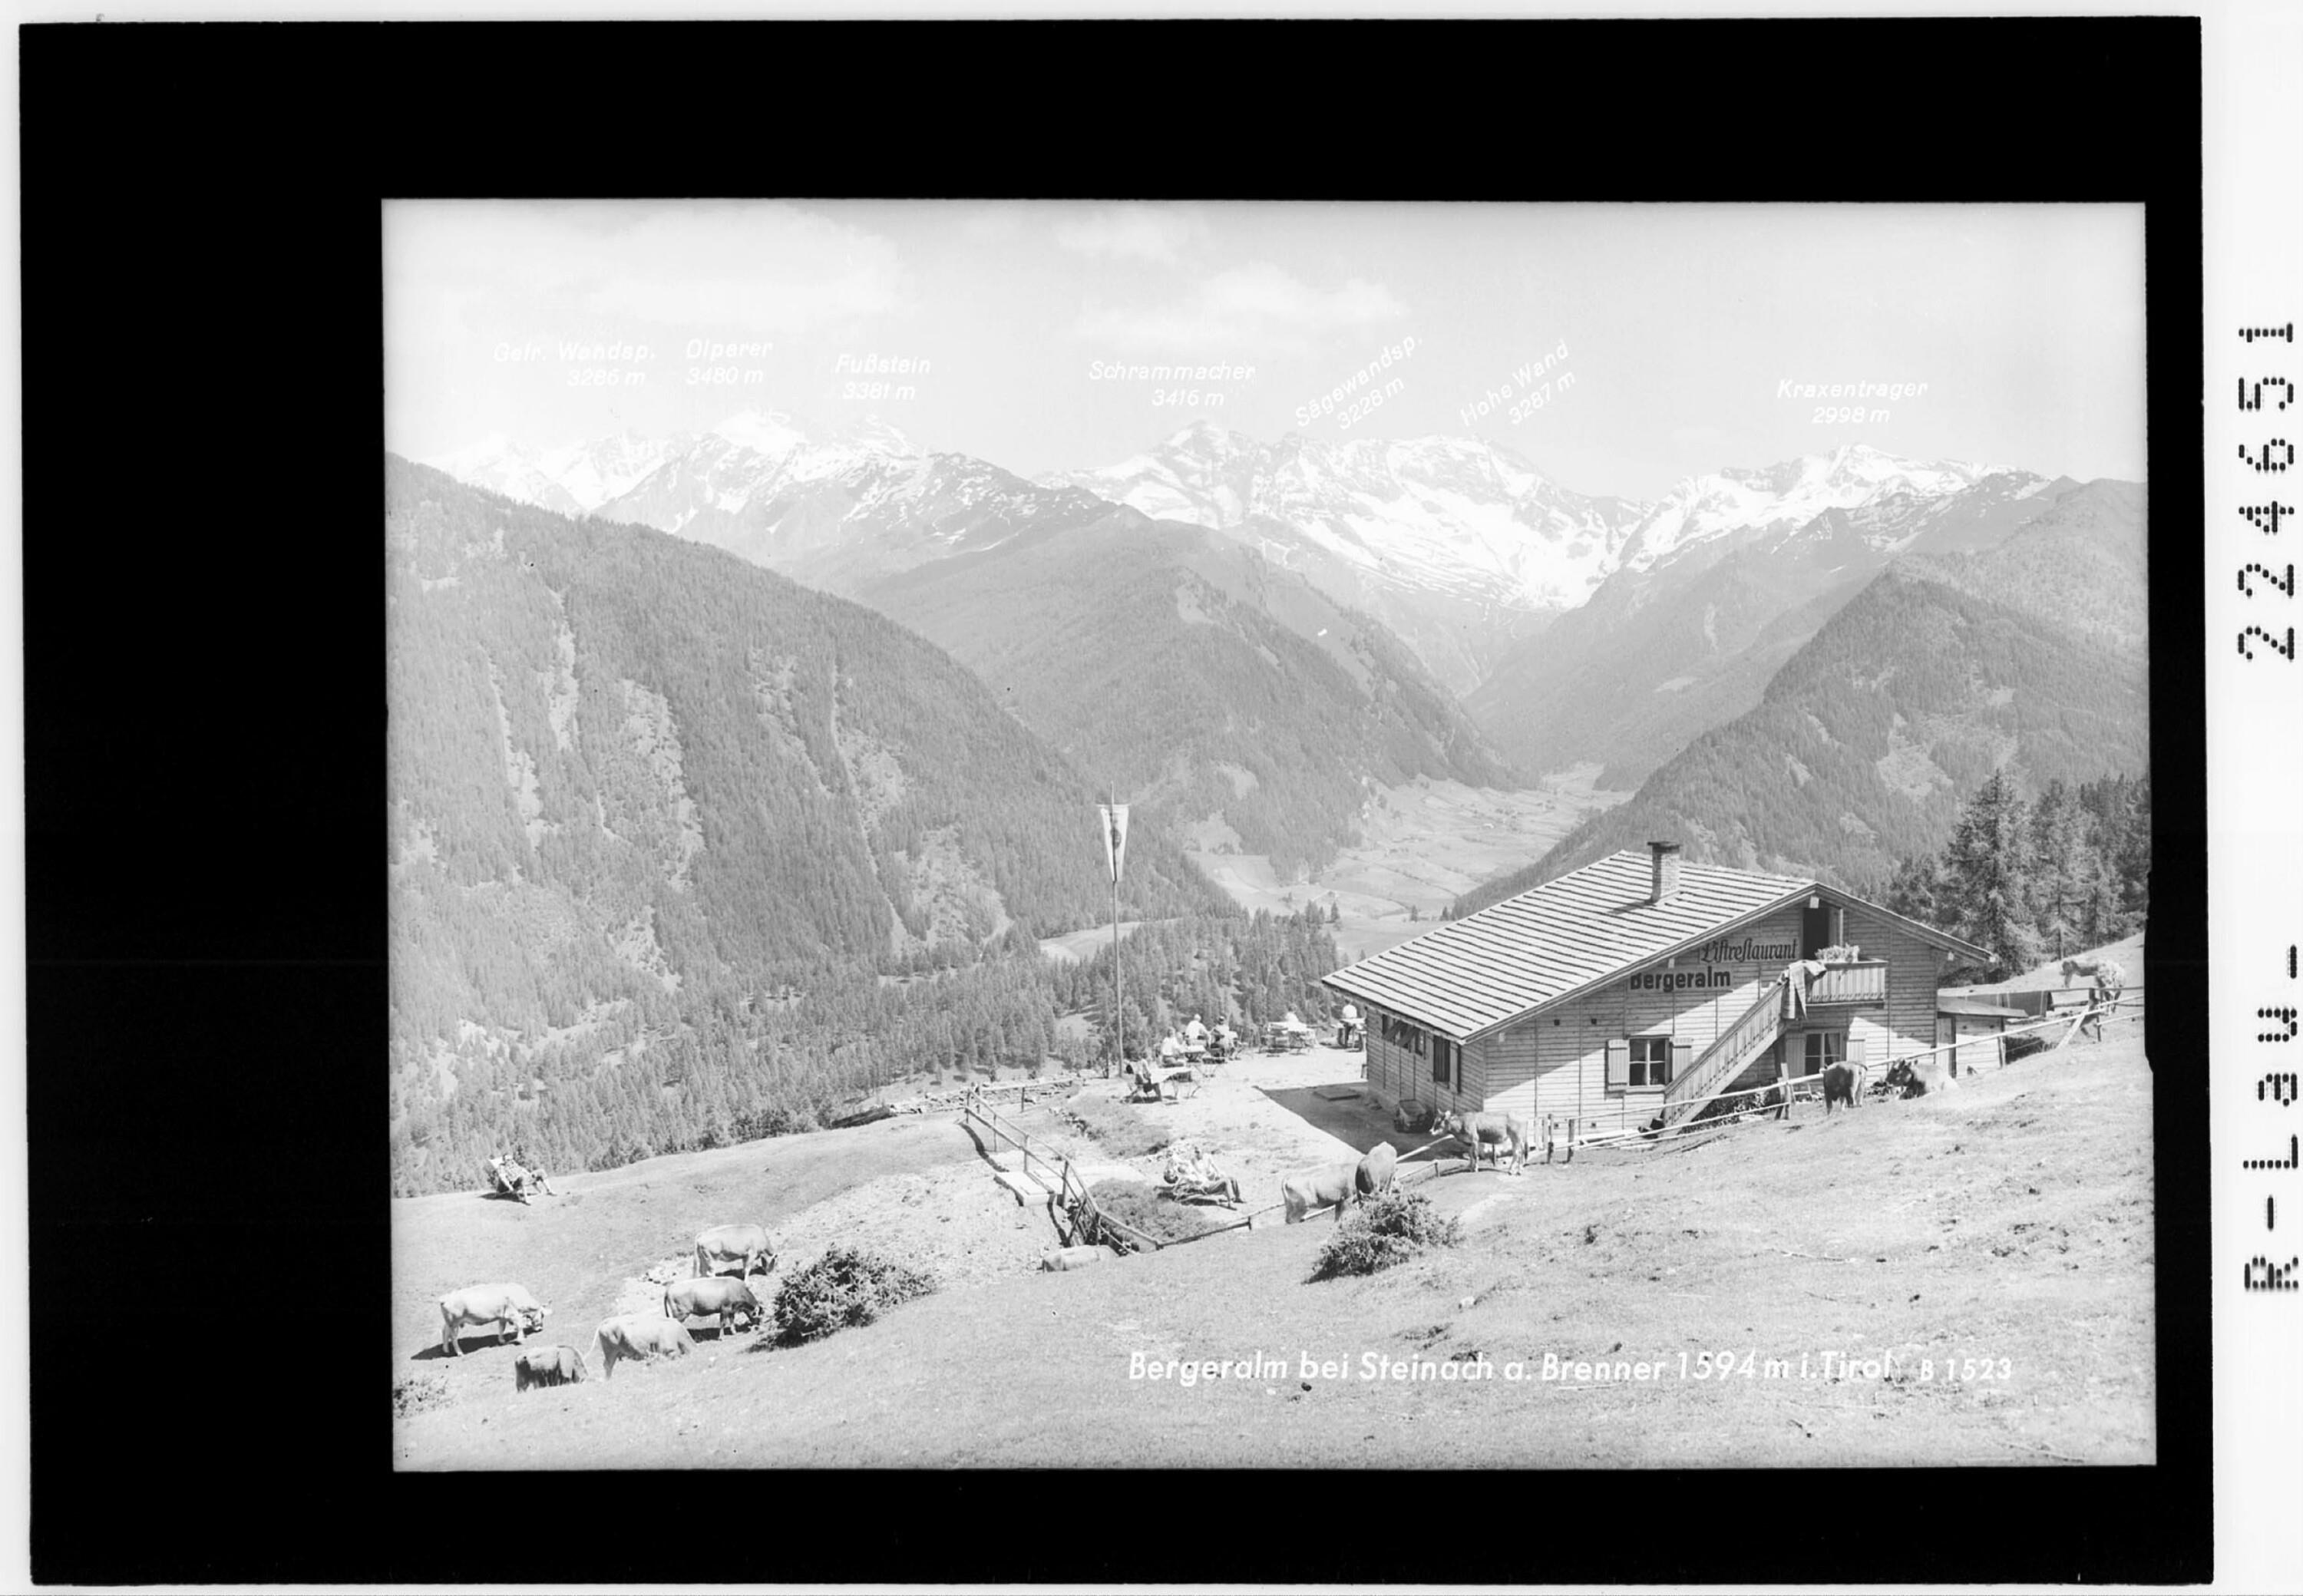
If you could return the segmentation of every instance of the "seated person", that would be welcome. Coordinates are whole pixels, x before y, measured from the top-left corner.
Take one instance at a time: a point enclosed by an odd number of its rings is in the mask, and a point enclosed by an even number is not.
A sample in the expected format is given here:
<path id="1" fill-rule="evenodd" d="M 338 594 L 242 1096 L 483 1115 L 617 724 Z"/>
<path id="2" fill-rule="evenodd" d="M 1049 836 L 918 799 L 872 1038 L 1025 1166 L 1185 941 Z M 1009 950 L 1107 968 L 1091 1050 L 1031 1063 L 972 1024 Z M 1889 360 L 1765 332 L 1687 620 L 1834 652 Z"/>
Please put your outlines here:
<path id="1" fill-rule="evenodd" d="M 1184 1040 L 1187 1049 L 1203 1048 L 1209 1038 L 1209 1033 L 1200 1015 L 1195 1013 L 1184 1030 Z"/>
<path id="2" fill-rule="evenodd" d="M 1194 1144 L 1170 1149 L 1163 1180 L 1182 1193 L 1219 1196 L 1227 1203 L 1237 1203 L 1243 1200 L 1239 1180 L 1220 1171 L 1203 1150 Z"/>
<path id="3" fill-rule="evenodd" d="M 1182 1045 L 1175 1033 L 1171 1031 L 1162 1038 L 1158 1049 L 1160 1060 L 1162 1065 L 1173 1065 L 1183 1051 Z"/>

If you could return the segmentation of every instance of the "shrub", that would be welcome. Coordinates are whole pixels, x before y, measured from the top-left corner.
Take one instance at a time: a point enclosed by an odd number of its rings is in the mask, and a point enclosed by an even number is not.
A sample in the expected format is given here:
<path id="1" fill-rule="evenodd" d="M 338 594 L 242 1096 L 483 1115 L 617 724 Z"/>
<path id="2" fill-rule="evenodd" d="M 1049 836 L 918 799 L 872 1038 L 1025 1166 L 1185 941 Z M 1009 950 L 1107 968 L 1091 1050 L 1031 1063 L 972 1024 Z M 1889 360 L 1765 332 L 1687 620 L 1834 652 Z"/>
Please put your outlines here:
<path id="1" fill-rule="evenodd" d="M 2003 1058 L 2009 1063 L 2047 1050 L 2049 1043 L 2034 1031 L 2004 1037 Z"/>
<path id="2" fill-rule="evenodd" d="M 816 1261 L 795 1271 L 779 1288 L 773 1307 L 778 1343 L 790 1347 L 831 1335 L 840 1329 L 870 1324 L 889 1308 L 932 1292 L 936 1287 L 932 1277 L 880 1255 L 845 1246 L 835 1246 Z"/>
<path id="3" fill-rule="evenodd" d="M 1317 1280 L 1345 1275 L 1366 1275 L 1396 1265 L 1435 1247 L 1457 1246 L 1461 1240 L 1461 1222 L 1452 1218 L 1442 1220 L 1426 1197 L 1394 1188 L 1362 1206 L 1344 1220 L 1322 1248 L 1311 1279 Z"/>
<path id="4" fill-rule="evenodd" d="M 394 1417 L 404 1417 L 419 1411 L 445 1405 L 449 1399 L 447 1379 L 443 1372 L 402 1374 L 395 1378 L 392 1393 Z"/>
<path id="5" fill-rule="evenodd" d="M 1161 1243 L 1184 1239 L 1214 1228 L 1212 1221 L 1190 1205 L 1169 1201 L 1147 1183 L 1107 1178 L 1089 1189 L 1099 1205 L 1110 1216 Z"/>

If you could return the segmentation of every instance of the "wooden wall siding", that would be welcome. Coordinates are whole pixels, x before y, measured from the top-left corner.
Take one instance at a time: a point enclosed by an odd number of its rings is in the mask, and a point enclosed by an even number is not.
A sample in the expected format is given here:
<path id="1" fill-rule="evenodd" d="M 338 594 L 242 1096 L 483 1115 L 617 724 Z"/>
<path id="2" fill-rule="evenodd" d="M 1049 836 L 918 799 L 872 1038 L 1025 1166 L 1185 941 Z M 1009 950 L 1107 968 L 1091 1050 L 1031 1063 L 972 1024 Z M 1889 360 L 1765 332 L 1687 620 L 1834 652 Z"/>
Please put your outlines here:
<path id="1" fill-rule="evenodd" d="M 1475 1048 L 1465 1048 L 1457 1077 L 1463 1084 L 1460 1090 L 1445 1086 L 1431 1078 L 1430 1031 L 1426 1026 L 1426 1052 L 1419 1054 L 1386 1039 L 1385 1021 L 1396 1018 L 1390 1011 L 1371 1006 L 1367 1007 L 1367 1077 L 1381 1103 L 1393 1108 L 1405 1102 L 1444 1110 L 1475 1109 L 1481 1103 L 1483 1068 Z"/>
<path id="2" fill-rule="evenodd" d="M 1446 1091 L 1430 1078 L 1430 1059 L 1397 1048 L 1382 1038 L 1383 1009 L 1369 1006 L 1368 1077 L 1382 1101 L 1449 1108 L 1496 1108 L 1541 1118 L 1577 1119 L 1583 1132 L 1642 1124 L 1661 1110 L 1663 1087 L 1609 1091 L 1606 1083 L 1606 1043 L 1623 1037 L 1668 1035 L 1700 1055 L 1780 976 L 1784 960 L 1710 966 L 1731 973 L 1734 984 L 1682 989 L 1632 988 L 1629 971 L 1581 1000 L 1494 1033 L 1464 1050 L 1461 1093 Z M 1846 910 L 1844 934 L 1867 958 L 1887 960 L 1887 1003 L 1883 1007 L 1820 1009 L 1786 1025 L 1784 1049 L 1794 1072 L 1801 1067 L 1806 1029 L 1844 1030 L 1876 1074 L 1891 1059 L 1934 1046 L 1938 956 L 1933 946 L 1853 907 Z M 1801 908 L 1795 905 L 1732 933 L 1726 941 L 1798 943 Z M 1741 1073 L 1731 1087 L 1764 1085 L 1778 1077 L 1772 1051 Z M 1687 970 L 1705 967 L 1692 959 L 1682 959 Z"/>

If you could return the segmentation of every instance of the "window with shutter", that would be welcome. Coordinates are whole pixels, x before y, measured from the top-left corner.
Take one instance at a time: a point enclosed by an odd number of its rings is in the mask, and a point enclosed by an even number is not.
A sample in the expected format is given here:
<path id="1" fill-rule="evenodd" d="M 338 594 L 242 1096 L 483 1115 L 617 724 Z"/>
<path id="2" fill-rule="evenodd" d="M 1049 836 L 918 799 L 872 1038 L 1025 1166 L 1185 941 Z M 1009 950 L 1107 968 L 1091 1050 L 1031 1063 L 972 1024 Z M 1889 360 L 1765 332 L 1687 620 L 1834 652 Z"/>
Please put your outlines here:
<path id="1" fill-rule="evenodd" d="M 1665 1036 L 1634 1037 L 1630 1040 L 1628 1085 L 1634 1088 L 1659 1086 L 1667 1084 L 1670 1072 L 1671 1038 Z"/>

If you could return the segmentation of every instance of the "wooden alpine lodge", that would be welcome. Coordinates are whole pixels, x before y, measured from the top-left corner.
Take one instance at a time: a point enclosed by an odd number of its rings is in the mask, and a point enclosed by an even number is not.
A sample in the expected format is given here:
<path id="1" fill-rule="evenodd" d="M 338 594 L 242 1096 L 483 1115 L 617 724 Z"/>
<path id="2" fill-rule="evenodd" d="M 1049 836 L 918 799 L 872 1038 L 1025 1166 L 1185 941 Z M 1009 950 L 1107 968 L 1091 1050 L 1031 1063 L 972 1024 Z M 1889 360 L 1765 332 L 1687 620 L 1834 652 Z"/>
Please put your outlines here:
<path id="1" fill-rule="evenodd" d="M 1938 992 L 1946 968 L 1988 961 L 1987 950 L 1818 882 L 1683 862 L 1678 843 L 1653 842 L 1646 854 L 1626 849 L 1334 972 L 1323 983 L 1367 1010 L 1367 1080 L 1386 1109 L 1506 1110 L 1576 1140 L 1688 1121 L 1723 1093 L 1811 1076 L 1841 1060 L 1878 1066 L 1938 1043 Z"/>

